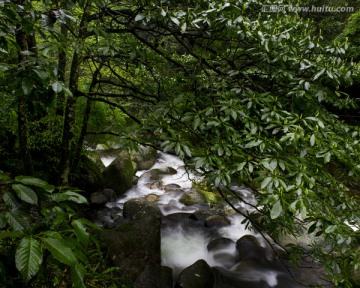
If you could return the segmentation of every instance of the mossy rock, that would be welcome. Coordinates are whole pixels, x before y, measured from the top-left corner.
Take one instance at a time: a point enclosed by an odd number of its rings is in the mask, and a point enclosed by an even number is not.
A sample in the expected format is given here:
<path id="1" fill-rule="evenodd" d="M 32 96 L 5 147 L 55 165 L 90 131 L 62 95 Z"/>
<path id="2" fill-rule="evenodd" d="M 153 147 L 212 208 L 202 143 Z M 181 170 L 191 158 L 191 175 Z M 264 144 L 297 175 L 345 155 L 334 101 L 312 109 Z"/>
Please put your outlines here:
<path id="1" fill-rule="evenodd" d="M 126 191 L 132 187 L 133 177 L 135 173 L 131 158 L 128 152 L 123 152 L 104 170 L 102 174 L 104 179 L 105 187 L 108 188 L 113 189 L 116 193 L 119 196 L 126 192 Z"/>
<path id="2" fill-rule="evenodd" d="M 179 201 L 184 204 L 184 205 L 189 206 L 197 204 L 206 203 L 206 198 L 200 190 L 192 188 L 188 191 L 184 193 L 181 197 Z"/>

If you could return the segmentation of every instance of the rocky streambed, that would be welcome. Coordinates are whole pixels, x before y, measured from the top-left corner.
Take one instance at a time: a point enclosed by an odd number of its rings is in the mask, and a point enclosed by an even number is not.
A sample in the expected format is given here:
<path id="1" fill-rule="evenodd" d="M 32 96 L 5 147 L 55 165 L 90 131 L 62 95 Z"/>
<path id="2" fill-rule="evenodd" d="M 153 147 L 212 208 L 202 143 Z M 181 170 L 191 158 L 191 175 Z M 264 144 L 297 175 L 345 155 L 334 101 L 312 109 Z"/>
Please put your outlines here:
<path id="1" fill-rule="evenodd" d="M 134 184 L 124 194 L 119 195 L 108 186 L 102 193 L 112 195 L 104 207 L 97 210 L 95 221 L 104 228 L 102 238 L 114 261 L 121 269 L 124 281 L 135 287 L 149 288 L 154 287 L 198 288 L 205 287 L 227 288 L 238 287 L 278 287 L 295 288 L 321 283 L 325 287 L 333 287 L 321 279 L 322 269 L 315 266 L 310 259 L 303 259 L 307 268 L 296 268 L 290 265 L 288 259 L 278 257 L 283 251 L 264 239 L 262 235 L 251 229 L 245 229 L 242 216 L 235 213 L 214 194 L 199 188 L 200 178 L 186 170 L 184 163 L 176 157 L 168 154 L 158 153 L 157 162 L 149 169 L 136 172 Z M 255 204 L 250 188 L 233 186 L 233 189 L 250 203 Z M 239 202 L 238 208 L 244 210 L 252 208 Z M 112 183 L 117 181 L 122 177 L 114 172 Z M 106 161 L 112 158 L 108 154 Z"/>

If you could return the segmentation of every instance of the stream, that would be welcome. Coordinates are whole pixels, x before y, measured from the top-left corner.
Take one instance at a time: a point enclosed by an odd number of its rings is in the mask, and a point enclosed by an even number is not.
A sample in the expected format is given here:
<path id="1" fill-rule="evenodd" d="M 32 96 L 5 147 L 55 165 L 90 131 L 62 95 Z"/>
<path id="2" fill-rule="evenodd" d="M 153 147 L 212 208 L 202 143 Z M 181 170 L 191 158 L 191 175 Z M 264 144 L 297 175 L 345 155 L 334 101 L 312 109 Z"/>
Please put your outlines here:
<path id="1" fill-rule="evenodd" d="M 175 282 L 182 271 L 200 259 L 204 260 L 212 267 L 217 267 L 224 283 L 231 281 L 232 285 L 222 284 L 215 287 L 282 287 L 291 288 L 304 287 L 296 282 L 276 258 L 272 250 L 260 234 L 253 230 L 249 230 L 241 223 L 244 219 L 241 215 L 233 213 L 226 216 L 230 223 L 221 227 L 205 227 L 202 221 L 191 220 L 192 215 L 200 215 L 211 213 L 211 208 L 206 204 L 198 204 L 187 206 L 179 201 L 182 195 L 191 189 L 195 180 L 200 182 L 201 178 L 186 170 L 184 163 L 178 157 L 165 153 L 159 152 L 157 162 L 150 170 L 137 172 L 138 182 L 115 202 L 109 202 L 105 205 L 109 208 L 117 207 L 120 215 L 126 201 L 132 199 L 150 195 L 156 198 L 156 202 L 163 215 L 161 235 L 161 249 L 162 265 L 172 268 Z M 245 251 L 247 261 L 240 261 L 239 251 L 237 241 L 245 235 L 253 235 L 258 241 L 258 246 L 252 251 Z M 257 204 L 249 188 L 235 186 L 231 188 L 235 190 L 249 203 Z M 161 179 L 154 181 L 152 172 L 156 169 L 163 171 L 171 169 L 173 175 L 161 175 Z M 238 202 L 237 207 L 243 211 L 250 211 L 254 208 Z M 103 157 L 102 161 L 106 166 L 110 164 L 114 157 Z M 224 204 L 225 210 L 232 210 Z"/>

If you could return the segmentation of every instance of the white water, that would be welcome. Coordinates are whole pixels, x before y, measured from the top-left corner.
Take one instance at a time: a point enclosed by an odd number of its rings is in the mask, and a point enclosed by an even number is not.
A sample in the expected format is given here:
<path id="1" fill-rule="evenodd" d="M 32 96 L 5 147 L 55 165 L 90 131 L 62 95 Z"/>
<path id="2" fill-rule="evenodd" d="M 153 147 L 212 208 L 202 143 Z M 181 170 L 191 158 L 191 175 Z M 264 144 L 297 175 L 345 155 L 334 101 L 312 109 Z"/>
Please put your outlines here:
<path id="1" fill-rule="evenodd" d="M 209 228 L 186 226 L 187 224 L 180 223 L 173 225 L 165 225 L 162 230 L 161 239 L 161 243 L 162 265 L 172 268 L 176 278 L 183 269 L 191 265 L 200 259 L 204 259 L 210 266 L 218 266 L 223 267 L 229 271 L 236 269 L 235 261 L 232 265 L 231 257 L 236 254 L 235 243 L 220 250 L 210 252 L 206 249 L 209 241 L 221 237 L 229 238 L 235 242 L 243 236 L 249 234 L 258 236 L 254 231 L 247 230 L 241 222 L 245 219 L 237 214 L 227 217 L 231 221 L 231 225 L 218 229 L 216 235 L 211 235 Z M 151 194 L 159 196 L 157 203 L 164 216 L 176 213 L 192 213 L 199 209 L 195 205 L 188 207 L 179 202 L 180 197 L 187 191 L 192 188 L 194 180 L 198 181 L 201 180 L 192 173 L 185 170 L 185 166 L 183 161 L 176 157 L 168 154 L 160 153 L 160 157 L 154 166 L 149 170 L 156 169 L 165 169 L 169 167 L 176 169 L 177 173 L 173 175 L 162 175 L 161 180 L 158 186 L 149 186 L 155 181 L 150 179 L 150 174 L 145 171 L 137 171 L 136 176 L 140 177 L 136 186 L 134 186 L 115 203 L 108 203 L 108 207 L 116 206 L 123 208 L 124 203 L 130 199 L 142 197 Z M 265 270 L 263 271 L 249 271 L 244 274 L 245 279 L 247 276 L 251 281 L 264 280 L 271 286 L 277 285 L 277 271 Z M 254 209 L 251 205 L 255 205 L 256 201 L 250 190 L 234 186 L 233 189 L 250 204 L 239 203 L 235 206 L 243 211 L 253 211 Z M 164 187 L 169 184 L 178 184 L 182 189 L 178 191 L 170 191 L 166 192 Z M 116 157 L 101 157 L 105 166 L 109 165 Z M 258 237 L 260 243 L 264 244 L 261 238 Z M 226 258 L 222 258 L 223 254 Z"/>

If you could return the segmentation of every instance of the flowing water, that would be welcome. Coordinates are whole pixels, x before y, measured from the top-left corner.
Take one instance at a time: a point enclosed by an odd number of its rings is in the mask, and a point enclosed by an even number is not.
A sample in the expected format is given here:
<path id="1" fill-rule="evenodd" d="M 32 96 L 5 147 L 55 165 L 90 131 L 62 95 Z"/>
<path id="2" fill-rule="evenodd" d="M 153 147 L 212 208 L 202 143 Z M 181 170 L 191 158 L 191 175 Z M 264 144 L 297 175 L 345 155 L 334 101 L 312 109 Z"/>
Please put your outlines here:
<path id="1" fill-rule="evenodd" d="M 145 196 L 151 194 L 159 198 L 157 202 L 163 216 L 163 224 L 161 236 L 161 243 L 162 265 L 172 268 L 175 281 L 183 269 L 191 265 L 199 259 L 203 259 L 212 267 L 218 267 L 234 278 L 241 274 L 241 281 L 254 281 L 254 283 L 265 283 L 264 286 L 250 286 L 254 287 L 302 287 L 289 280 L 289 276 L 284 274 L 283 269 L 277 269 L 259 264 L 251 264 L 249 268 L 235 259 L 236 252 L 235 242 L 245 235 L 253 235 L 258 238 L 259 242 L 262 247 L 266 246 L 263 238 L 253 230 L 247 230 L 241 222 L 245 219 L 237 214 L 227 217 L 231 221 L 231 225 L 217 229 L 204 227 L 203 222 L 199 221 L 189 220 L 189 215 L 200 209 L 211 209 L 204 204 L 200 205 L 186 206 L 179 201 L 180 197 L 193 186 L 193 182 L 202 179 L 186 170 L 184 162 L 175 156 L 159 152 L 158 162 L 148 171 L 138 171 L 136 174 L 139 178 L 137 183 L 116 202 L 108 203 L 108 207 L 118 207 L 122 209 L 125 202 L 131 199 Z M 231 187 L 243 196 L 250 205 L 238 202 L 237 208 L 251 212 L 256 201 L 250 190 L 243 187 Z M 161 175 L 161 181 L 154 183 L 151 179 L 151 171 L 155 169 L 165 171 L 173 167 L 177 173 L 172 175 Z M 231 239 L 227 245 L 223 245 L 220 249 L 209 251 L 207 247 L 210 242 L 221 237 Z M 171 184 L 179 185 L 178 189 L 167 191 L 163 188 Z M 102 159 L 105 165 L 109 165 L 113 159 L 109 157 Z M 285 276 L 285 286 L 278 286 L 280 278 Z"/>

